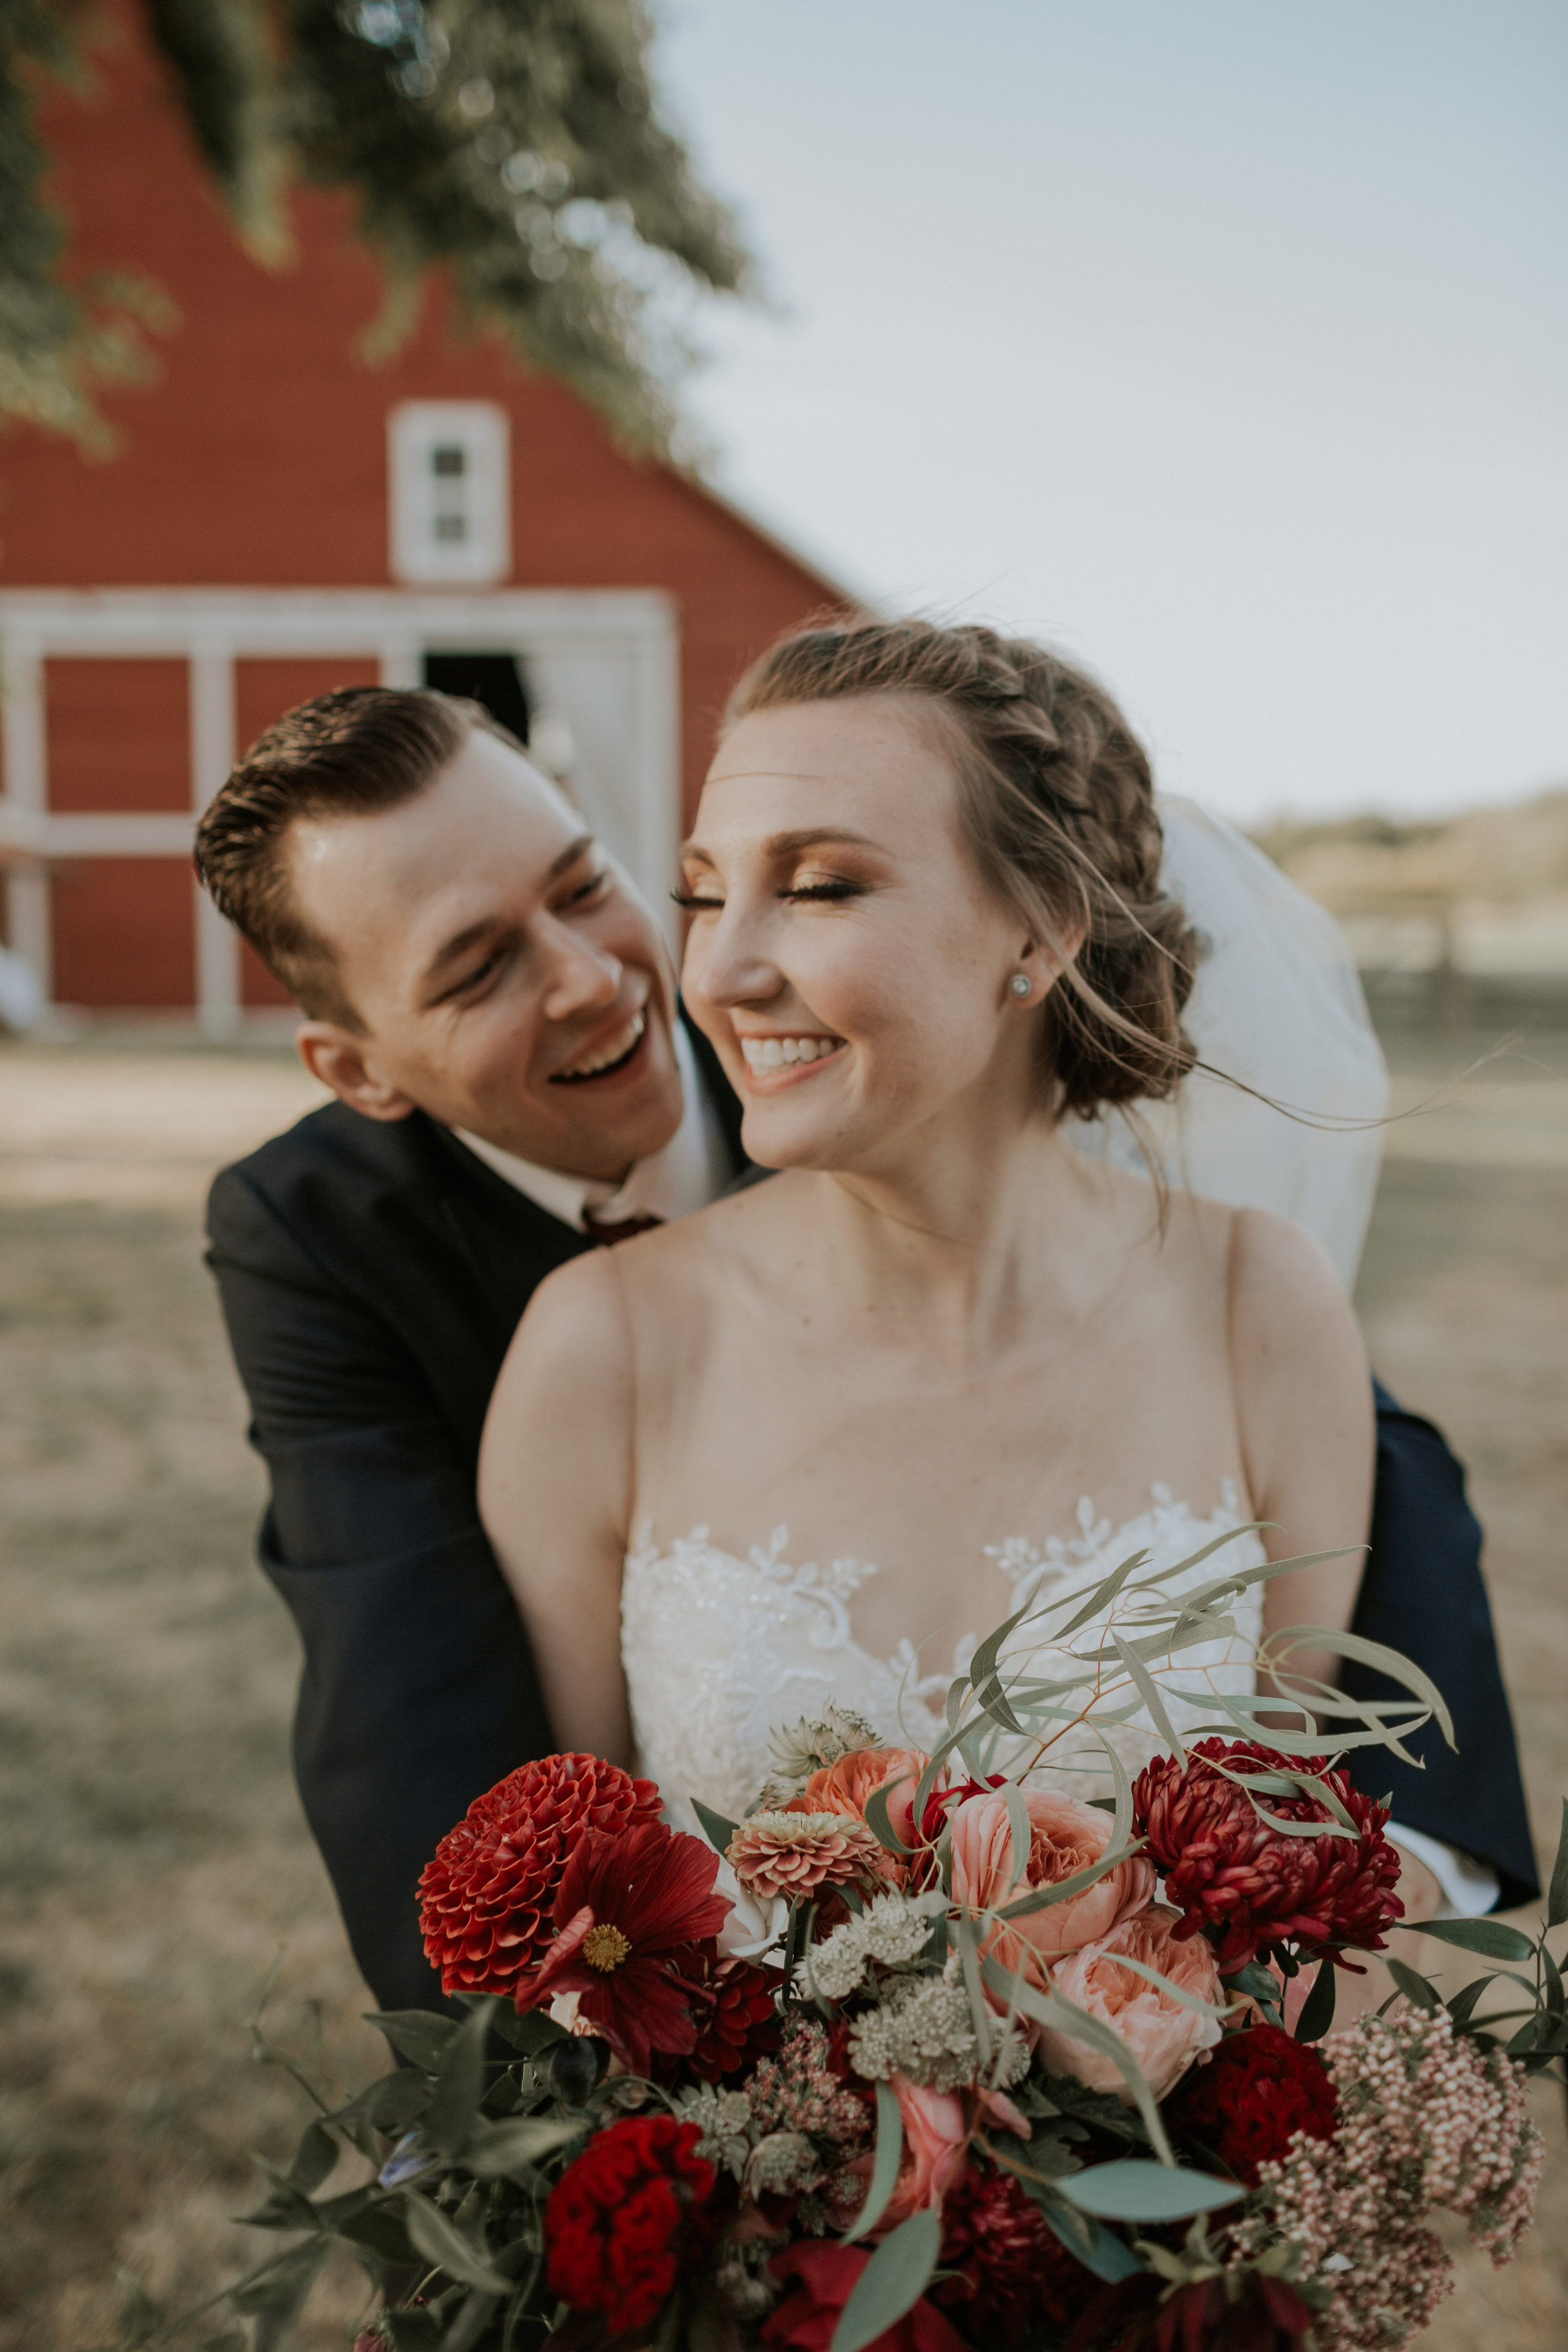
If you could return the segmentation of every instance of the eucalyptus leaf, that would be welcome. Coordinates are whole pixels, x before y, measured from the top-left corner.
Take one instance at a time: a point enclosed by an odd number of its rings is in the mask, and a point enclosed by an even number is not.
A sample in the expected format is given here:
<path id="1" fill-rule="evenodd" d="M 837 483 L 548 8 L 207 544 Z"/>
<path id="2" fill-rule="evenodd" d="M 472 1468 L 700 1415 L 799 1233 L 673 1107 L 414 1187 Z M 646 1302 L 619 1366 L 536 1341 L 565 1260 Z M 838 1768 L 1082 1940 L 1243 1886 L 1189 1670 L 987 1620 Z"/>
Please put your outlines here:
<path id="1" fill-rule="evenodd" d="M 903 2147 L 902 2119 L 897 2097 L 887 2083 L 876 2083 L 877 2133 L 873 2170 L 865 2200 L 853 2226 L 844 2233 L 843 2242 L 849 2243 L 864 2236 L 880 2221 L 896 2185 Z"/>
<path id="2" fill-rule="evenodd" d="M 1295 2030 L 1295 2040 L 1310 2043 L 1321 2041 L 1331 2027 L 1337 1990 L 1335 1967 L 1331 1959 L 1324 1959 L 1320 1965 L 1311 1988 L 1299 2015 Z"/>
<path id="3" fill-rule="evenodd" d="M 1026 1885 L 1033 1835 L 1032 1825 L 1022 1790 L 1012 1780 L 1006 1780 L 1001 1791 L 1006 1804 L 1011 1837 L 1010 1873 L 1013 1886 Z"/>
<path id="4" fill-rule="evenodd" d="M 1187 1762 L 1186 1751 L 1170 1719 L 1163 1696 L 1154 1680 L 1121 1636 L 1113 1632 L 1111 1639 L 1118 1654 L 1135 1685 L 1163 1739 L 1184 1768 Z"/>
<path id="5" fill-rule="evenodd" d="M 1443 2004 L 1436 1990 L 1426 1978 L 1397 1958 L 1389 1956 L 1385 1962 L 1389 1974 L 1405 1998 L 1428 2013 L 1435 2013 Z"/>
<path id="6" fill-rule="evenodd" d="M 421 2121 L 424 2133 L 442 2153 L 453 2158 L 462 2152 L 478 2112 L 484 2089 L 486 2046 L 490 2019 L 497 2003 L 491 1998 L 477 2001 L 444 2050 L 437 2065 L 435 2094 Z"/>
<path id="7" fill-rule="evenodd" d="M 1098 2219 L 1064 2204 L 1055 2194 L 1048 2200 L 1042 2196 L 1037 2200 L 1046 2223 L 1064 2247 L 1105 2284 L 1115 2284 L 1137 2273 L 1142 2266 L 1128 2246 Z"/>
<path id="8" fill-rule="evenodd" d="M 441 2352 L 471 2352 L 487 2328 L 499 2305 L 500 2297 L 474 2289 L 460 2306 L 457 2318 L 441 2339 Z"/>
<path id="9" fill-rule="evenodd" d="M 958 1910 L 951 1923 L 951 1931 L 960 1956 L 961 1967 L 978 2046 L 979 2063 L 983 2070 L 990 2065 L 993 2059 L 990 2011 L 982 1989 L 981 1966 L 973 1919 L 966 1910 Z"/>
<path id="10" fill-rule="evenodd" d="M 693 1797 L 689 1800 L 691 1809 L 710 1843 L 723 1856 L 737 1833 L 737 1824 Z"/>
<path id="11" fill-rule="evenodd" d="M 921 2297 L 936 2266 L 941 2246 L 942 2221 L 939 2210 L 927 2207 L 908 2217 L 874 2252 L 842 2309 L 828 2352 L 859 2352 L 893 2328 Z"/>
<path id="12" fill-rule="evenodd" d="M 1568 1797 L 1563 1800 L 1560 1838 L 1549 1884 L 1547 1905 L 1547 1926 L 1553 1928 L 1568 1920 Z"/>
<path id="13" fill-rule="evenodd" d="M 409 2238 L 425 2259 L 460 2284 L 490 2294 L 509 2294 L 511 2283 L 490 2264 L 488 2245 L 476 2244 L 434 2205 L 422 2197 L 411 2197 L 405 2204 L 404 2217 Z"/>
<path id="14" fill-rule="evenodd" d="M 1321 1627 L 1304 1624 L 1283 1627 L 1268 1637 L 1270 1652 L 1295 1647 L 1331 1648 L 1342 1657 L 1370 1666 L 1415 1694 L 1437 1723 L 1450 1749 L 1458 1752 L 1451 1715 L 1435 1682 L 1407 1656 L 1391 1647 L 1347 1631 L 1331 1633 Z"/>
<path id="15" fill-rule="evenodd" d="M 1140 1840 L 1119 1851 L 1110 1849 L 1098 1862 L 1047 1887 L 1035 1889 L 997 1909 L 991 1916 L 1005 1922 L 1030 1916 L 1057 1906 L 1096 1884 L 1141 1850 L 1143 1841 Z"/>
<path id="16" fill-rule="evenodd" d="M 867 1823 L 884 1849 L 907 1859 L 911 1851 L 898 1836 L 891 1827 L 889 1816 L 889 1808 L 895 1783 L 875 1789 L 867 1800 L 864 1811 Z"/>
<path id="17" fill-rule="evenodd" d="M 381 2013 L 364 2013 L 364 2021 L 376 2027 L 399 2055 L 428 2074 L 435 2074 L 451 2040 L 460 2030 L 460 2021 L 419 2010 Z"/>
<path id="18" fill-rule="evenodd" d="M 1137 2158 L 1118 2158 L 1072 2175 L 1059 2183 L 1059 2193 L 1079 2210 L 1103 2220 L 1160 2224 L 1222 2209 L 1246 2196 L 1245 2188 L 1237 2182 Z"/>
<path id="19" fill-rule="evenodd" d="M 1489 1958 L 1522 1963 L 1534 1958 L 1535 1943 L 1520 1930 L 1490 1917 L 1468 1919 L 1427 1920 L 1417 1924 L 1420 1934 Z"/>
<path id="20" fill-rule="evenodd" d="M 1037 2022 L 1079 2042 L 1110 2060 L 1126 2083 L 1161 2163 L 1173 2168 L 1176 2162 L 1160 2113 L 1146 2079 L 1129 2045 L 1113 2030 L 1059 1993 L 1042 1996 L 1022 1981 L 1022 1972 L 1010 1972 L 994 1960 L 987 1958 L 981 1964 L 984 1979 L 1004 2000 L 1016 2000 L 1020 2011 Z"/>

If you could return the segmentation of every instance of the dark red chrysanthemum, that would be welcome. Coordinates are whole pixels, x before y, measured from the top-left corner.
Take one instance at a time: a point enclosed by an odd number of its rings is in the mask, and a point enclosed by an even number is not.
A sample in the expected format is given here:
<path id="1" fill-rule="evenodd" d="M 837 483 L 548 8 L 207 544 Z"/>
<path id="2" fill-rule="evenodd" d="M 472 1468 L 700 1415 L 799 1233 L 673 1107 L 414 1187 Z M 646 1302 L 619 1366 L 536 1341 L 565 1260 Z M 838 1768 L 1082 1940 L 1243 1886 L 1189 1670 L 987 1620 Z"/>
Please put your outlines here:
<path id="1" fill-rule="evenodd" d="M 1220 1967 L 1228 1974 L 1276 1943 L 1289 1943 L 1308 1957 L 1338 1957 L 1346 1946 L 1371 1952 L 1383 1948 L 1384 1934 L 1404 1914 L 1394 1889 L 1400 1872 L 1399 1855 L 1383 1834 L 1389 1811 L 1356 1791 L 1342 1770 L 1328 1770 L 1326 1758 L 1289 1759 L 1259 1744 L 1210 1738 L 1192 1747 L 1185 1769 L 1173 1757 L 1157 1759 L 1143 1770 L 1134 1786 L 1134 1826 L 1164 1881 L 1166 1899 L 1183 1913 L 1178 1938 L 1207 1930 L 1216 1944 Z M 1305 1836 L 1276 1831 L 1259 1817 L 1247 1790 L 1213 1768 L 1215 1760 L 1247 1776 L 1292 1769 L 1320 1776 L 1344 1806 L 1359 1834 Z M 1262 1793 L 1258 1801 L 1282 1821 L 1333 1824 L 1333 1815 L 1315 1796 Z"/>
<path id="2" fill-rule="evenodd" d="M 931 2290 L 931 2299 L 945 2308 L 972 2341 L 1015 2346 L 1044 2326 L 1068 2326 L 1101 2283 L 1061 2244 L 1016 2177 L 973 2162 L 943 2201 L 942 2264 L 955 2273 Z"/>
<path id="3" fill-rule="evenodd" d="M 1170 2294 L 1160 2275 L 1143 2271 L 1100 2292 L 1068 2336 L 1067 2352 L 1307 2352 L 1314 2314 L 1296 2289 L 1282 2280 L 1254 2273 L 1188 2283 Z"/>
<path id="4" fill-rule="evenodd" d="M 1225 2038 L 1205 2063 L 1192 2067 L 1165 2110 L 1174 2129 L 1194 2139 L 1250 2187 L 1257 2185 L 1259 2164 L 1284 2156 L 1293 2134 L 1300 2130 L 1318 2141 L 1331 2138 L 1335 2126 L 1337 2102 L 1331 2080 L 1318 2051 L 1270 2024 L 1259 2023 Z"/>
<path id="5" fill-rule="evenodd" d="M 820 2240 L 794 2242 L 772 2259 L 769 2267 L 778 2280 L 794 2287 L 762 2326 L 762 2340 L 777 2352 L 827 2352 L 847 2302 L 871 2256 L 867 2249 Z M 875 2338 L 868 2352 L 963 2352 L 963 2340 L 928 2298 L 921 2297 L 894 2326 Z"/>
<path id="6" fill-rule="evenodd" d="M 780 2037 L 776 1999 L 780 1975 L 743 1959 L 721 1956 L 711 1939 L 687 1947 L 672 1955 L 672 1966 L 691 1990 L 697 2038 L 694 2047 L 679 2062 L 679 2074 L 716 2083 L 750 2069 L 761 2058 L 777 2052 Z M 663 2069 L 655 2068 L 655 2079 L 663 2079 Z"/>
<path id="7" fill-rule="evenodd" d="M 540 1962 L 553 1937 L 555 1896 L 569 1857 L 584 1830 L 618 1831 L 658 1822 L 661 1802 L 658 1788 L 588 1754 L 549 1756 L 514 1770 L 470 1806 L 464 1821 L 445 1835 L 419 1881 L 425 1951 L 440 1974 L 443 1990 L 515 1995 L 519 1984 Z"/>
<path id="8" fill-rule="evenodd" d="M 614 1834 L 589 1829 L 580 1839 L 562 1876 L 555 1905 L 556 1934 L 543 1962 L 519 1992 L 519 2007 L 535 2007 L 561 1993 L 577 1993 L 580 2015 L 635 2072 L 646 2073 L 653 2052 L 686 2056 L 697 2044 L 693 1989 L 671 1962 L 679 1948 L 716 1937 L 732 1906 L 713 1891 L 720 1856 L 705 1841 L 654 1824 Z"/>
<path id="9" fill-rule="evenodd" d="M 700 2211 L 715 2187 L 714 2167 L 693 2153 L 700 2136 L 700 2126 L 661 2115 L 624 2118 L 600 2132 L 561 2177 L 544 2209 L 548 2276 L 552 2290 L 575 2311 L 600 2313 L 615 2334 L 647 2326 L 656 2318 L 687 2265 L 700 2255 L 708 2236 Z"/>

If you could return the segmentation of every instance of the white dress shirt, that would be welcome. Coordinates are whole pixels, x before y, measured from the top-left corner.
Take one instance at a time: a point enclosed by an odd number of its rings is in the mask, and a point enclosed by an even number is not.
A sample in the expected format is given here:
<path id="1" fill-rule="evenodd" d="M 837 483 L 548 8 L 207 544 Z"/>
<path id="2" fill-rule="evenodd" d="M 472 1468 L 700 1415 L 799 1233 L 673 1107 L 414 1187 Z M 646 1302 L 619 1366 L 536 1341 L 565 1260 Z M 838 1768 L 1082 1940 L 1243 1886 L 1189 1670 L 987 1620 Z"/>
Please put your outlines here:
<path id="1" fill-rule="evenodd" d="M 733 1181 L 724 1132 L 705 1088 L 684 1024 L 676 1022 L 672 1034 L 682 1087 L 685 1111 L 676 1134 L 663 1149 L 635 1163 L 622 1184 L 580 1176 L 525 1160 L 468 1130 L 455 1130 L 463 1143 L 496 1172 L 552 1215 L 579 1233 L 587 1231 L 585 1211 L 599 1223 L 613 1224 L 645 1216 L 668 1221 L 709 1204 Z"/>

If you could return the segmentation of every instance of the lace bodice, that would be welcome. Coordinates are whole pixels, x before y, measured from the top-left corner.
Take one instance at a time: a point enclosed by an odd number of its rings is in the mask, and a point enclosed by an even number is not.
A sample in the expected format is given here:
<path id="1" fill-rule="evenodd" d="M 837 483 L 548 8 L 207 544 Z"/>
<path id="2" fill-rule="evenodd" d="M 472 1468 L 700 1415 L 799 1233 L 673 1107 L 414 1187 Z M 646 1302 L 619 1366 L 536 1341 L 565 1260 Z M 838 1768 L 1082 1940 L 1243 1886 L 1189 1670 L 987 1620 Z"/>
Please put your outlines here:
<path id="1" fill-rule="evenodd" d="M 992 1569 L 981 1570 L 973 1593 L 978 1628 L 957 1643 L 950 1664 L 917 1658 L 908 1639 L 890 1658 L 872 1655 L 852 1635 L 852 1600 L 877 1568 L 849 1558 L 795 1566 L 787 1557 L 787 1528 L 742 1559 L 714 1545 L 702 1525 L 662 1549 L 647 1529 L 625 1564 L 622 1643 L 639 1769 L 660 1783 L 671 1821 L 694 1830 L 690 1797 L 733 1820 L 752 1805 L 770 1769 L 770 1734 L 783 1724 L 816 1717 L 829 1698 L 871 1720 L 884 1742 L 929 1749 L 943 1736 L 942 1703 L 953 1674 L 964 1672 L 978 1640 L 1031 1594 L 1041 1601 L 1091 1589 L 1131 1552 L 1149 1552 L 1144 1576 L 1172 1569 L 1240 1523 L 1228 1483 L 1218 1508 L 1204 1519 L 1156 1485 L 1150 1510 L 1115 1528 L 1083 1500 L 1076 1536 L 1050 1538 L 1041 1549 L 1021 1538 L 984 1549 Z M 1184 1689 L 1250 1694 L 1261 1623 L 1260 1588 L 1251 1587 L 1228 1608 L 1235 1635 L 1183 1649 L 1177 1679 Z M 1109 1793 L 1111 1780 L 1096 1735 L 1079 1726 L 1058 1738 L 1031 1780 L 1083 1798 Z M 1229 1569 L 1259 1565 L 1265 1555 L 1257 1535 L 1246 1532 L 1213 1558 L 1161 1584 L 1169 1596 L 1194 1590 Z M 1127 1767 L 1135 1773 L 1162 1743 L 1142 1711 L 1105 1729 Z M 1026 1624 L 1006 1648 L 1009 1669 L 1051 1674 L 1062 1654 L 1032 1643 Z M 1178 1730 L 1214 1717 L 1212 1712 L 1171 1696 L 1167 1707 Z M 1110 1616 L 1105 1610 L 1075 1638 L 1075 1650 Z"/>

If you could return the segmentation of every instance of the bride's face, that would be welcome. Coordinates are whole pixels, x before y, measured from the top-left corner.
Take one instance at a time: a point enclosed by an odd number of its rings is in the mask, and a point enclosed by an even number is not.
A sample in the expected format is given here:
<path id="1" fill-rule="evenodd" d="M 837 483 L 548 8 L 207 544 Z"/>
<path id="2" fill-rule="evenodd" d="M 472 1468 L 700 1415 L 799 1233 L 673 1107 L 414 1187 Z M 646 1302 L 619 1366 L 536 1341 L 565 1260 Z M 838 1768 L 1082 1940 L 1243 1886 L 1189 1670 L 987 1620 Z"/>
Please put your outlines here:
<path id="1" fill-rule="evenodd" d="M 887 695 L 769 709 L 742 719 L 724 740 L 705 784 L 693 836 L 682 854 L 683 896 L 693 913 L 683 972 L 683 993 L 746 1105 L 744 1142 L 763 1165 L 832 1169 L 868 1164 L 983 1091 L 991 1117 L 1008 1106 L 1021 1118 L 1031 1111 L 1044 961 L 1016 916 L 984 882 L 960 827 L 958 784 L 936 724 L 912 702 Z M 1021 1002 L 1009 984 L 1021 969 L 1032 978 L 1032 998 Z"/>

